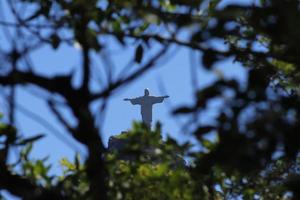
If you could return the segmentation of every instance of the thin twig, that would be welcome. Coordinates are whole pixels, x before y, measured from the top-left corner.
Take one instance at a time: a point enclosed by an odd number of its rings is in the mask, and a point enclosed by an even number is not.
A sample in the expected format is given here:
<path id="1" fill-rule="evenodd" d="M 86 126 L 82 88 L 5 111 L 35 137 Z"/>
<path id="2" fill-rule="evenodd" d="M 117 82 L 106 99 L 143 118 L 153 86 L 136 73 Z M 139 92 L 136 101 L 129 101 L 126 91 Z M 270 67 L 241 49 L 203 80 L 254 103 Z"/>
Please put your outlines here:
<path id="1" fill-rule="evenodd" d="M 74 150 L 79 151 L 79 150 L 76 145 L 75 145 L 69 141 L 70 140 L 63 135 L 66 135 L 62 133 L 57 129 L 50 123 L 42 117 L 26 108 L 22 105 L 18 103 L 17 104 L 17 110 L 18 110 L 28 117 L 32 119 L 40 124 L 50 131 L 54 136 L 64 143 L 69 147 Z"/>
<path id="2" fill-rule="evenodd" d="M 167 45 L 163 48 L 157 53 L 147 62 L 143 65 L 137 70 L 127 77 L 119 80 L 110 85 L 110 87 L 106 88 L 102 91 L 96 94 L 91 95 L 91 100 L 95 100 L 99 98 L 108 96 L 115 90 L 121 87 L 126 85 L 140 77 L 146 72 L 154 67 L 158 60 L 166 53 L 169 48 L 169 45 Z"/>
<path id="3" fill-rule="evenodd" d="M 66 129 L 72 134 L 74 134 L 75 130 L 64 118 L 62 115 L 55 106 L 53 101 L 52 100 L 48 100 L 48 105 L 51 110 L 56 117 L 64 127 Z"/>

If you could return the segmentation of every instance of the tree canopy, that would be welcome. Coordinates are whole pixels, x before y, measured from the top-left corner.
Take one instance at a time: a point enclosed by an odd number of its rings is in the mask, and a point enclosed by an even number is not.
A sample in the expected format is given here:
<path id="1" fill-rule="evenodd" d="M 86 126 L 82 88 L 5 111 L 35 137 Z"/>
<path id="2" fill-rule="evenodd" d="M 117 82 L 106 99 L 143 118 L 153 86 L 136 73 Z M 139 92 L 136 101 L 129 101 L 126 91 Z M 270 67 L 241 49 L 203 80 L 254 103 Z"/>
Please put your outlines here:
<path id="1" fill-rule="evenodd" d="M 195 0 L 191 1 L 171 0 L 112 0 L 6 0 L 6 6 L 12 18 L 8 20 L 0 14 L 0 26 L 9 41 L 0 44 L 0 56 L 3 60 L 0 69 L 0 80 L 1 88 L 10 90 L 5 98 L 9 106 L 9 111 L 3 115 L 9 119 L 0 125 L 0 189 L 24 199 L 204 199 L 300 199 L 299 159 L 300 131 L 299 67 L 300 63 L 298 51 L 300 43 L 298 23 L 300 19 L 300 2 L 296 0 L 262 0 L 252 4 L 244 5 L 234 2 L 224 5 L 222 0 Z M 136 123 L 128 133 L 128 145 L 121 152 L 109 151 L 103 146 L 102 135 L 96 123 L 96 118 L 91 109 L 93 102 L 100 102 L 101 112 L 104 113 L 108 101 L 114 93 L 143 76 L 158 65 L 159 61 L 168 58 L 171 46 L 183 46 L 201 54 L 201 62 L 192 67 L 204 67 L 208 70 L 213 70 L 216 63 L 231 59 L 243 66 L 247 71 L 247 79 L 243 85 L 235 80 L 221 77 L 205 88 L 194 88 L 195 102 L 191 105 L 184 105 L 172 111 L 174 117 L 181 115 L 191 118 L 183 130 L 195 136 L 202 150 L 192 152 L 190 143 L 180 144 L 174 139 L 161 140 L 159 124 L 153 132 L 141 124 Z M 61 177 L 52 177 L 48 175 L 49 167 L 45 164 L 45 160 L 37 160 L 29 155 L 34 142 L 44 137 L 40 135 L 25 139 L 19 135 L 15 124 L 16 100 L 16 91 L 19 86 L 31 87 L 33 85 L 52 95 L 44 100 L 57 119 L 65 127 L 65 133 L 70 135 L 87 149 L 88 156 L 82 161 L 77 155 L 73 162 L 62 158 L 61 163 L 66 169 Z M 64 45 L 80 47 L 81 65 L 81 83 L 75 86 L 72 81 L 73 73 L 50 76 L 39 74 L 30 61 L 30 54 L 44 46 L 50 46 L 55 50 Z M 112 78 L 113 70 L 107 62 L 105 79 L 96 90 L 91 87 L 92 66 L 93 60 L 92 53 L 100 54 L 106 51 L 108 38 L 114 39 L 125 49 L 134 47 L 134 54 L 130 65 L 138 65 L 134 70 L 126 65 L 117 78 Z M 215 100 L 222 102 L 217 115 L 210 123 L 204 124 L 201 120 L 201 115 L 211 109 L 208 104 Z M 70 124 L 59 107 L 67 107 L 77 121 L 76 125 Z M 184 167 L 174 167 L 174 161 L 178 157 L 190 160 Z M 9 152 L 16 150 L 19 158 L 17 163 L 9 163 Z M 133 160 L 122 159 L 119 154 L 135 156 Z M 149 154 L 141 151 L 150 147 L 155 150 Z M 104 54 L 104 59 L 109 59 L 109 55 Z M 26 7 L 30 12 L 23 12 Z"/>

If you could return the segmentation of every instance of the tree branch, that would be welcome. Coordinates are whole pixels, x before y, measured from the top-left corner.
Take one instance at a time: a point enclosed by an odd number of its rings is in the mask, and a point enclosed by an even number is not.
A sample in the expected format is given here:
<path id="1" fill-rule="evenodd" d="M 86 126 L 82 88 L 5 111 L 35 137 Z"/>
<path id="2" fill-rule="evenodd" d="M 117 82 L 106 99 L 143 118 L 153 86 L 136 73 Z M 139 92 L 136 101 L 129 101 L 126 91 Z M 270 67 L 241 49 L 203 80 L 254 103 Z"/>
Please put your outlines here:
<path id="1" fill-rule="evenodd" d="M 51 110 L 55 115 L 56 117 L 67 130 L 72 134 L 76 133 L 75 132 L 75 129 L 69 125 L 67 121 L 66 121 L 62 115 L 57 109 L 55 106 L 53 101 L 51 100 L 49 100 L 48 103 L 48 105 Z"/>
<path id="2" fill-rule="evenodd" d="M 68 97 L 70 92 L 71 86 L 70 79 L 71 79 L 69 75 L 65 76 L 56 76 L 52 78 L 41 76 L 32 72 L 27 72 L 17 71 L 18 70 L 8 73 L 10 74 L 0 76 L 0 84 L 4 86 L 9 86 L 17 84 L 20 85 L 32 84 L 36 86 L 40 87 L 50 92 L 54 93 L 58 93 L 64 97 Z"/>
<path id="3" fill-rule="evenodd" d="M 57 191 L 56 191 L 37 186 L 30 181 L 18 175 L 14 174 L 11 173 L 3 163 L 0 163 L 0 189 L 4 189 L 8 191 L 12 194 L 27 200 L 31 199 L 32 200 L 41 200 L 60 199 L 64 199 L 66 198 Z"/>
<path id="4" fill-rule="evenodd" d="M 205 51 L 206 49 L 200 46 L 198 43 L 189 41 L 182 41 L 175 37 L 163 37 L 159 35 L 155 34 L 150 34 L 136 35 L 132 33 L 119 32 L 115 32 L 103 29 L 100 30 L 99 34 L 104 34 L 116 36 L 121 37 L 126 37 L 130 38 L 141 39 L 146 41 L 150 39 L 153 39 L 159 42 L 164 43 L 171 43 L 186 47 L 191 48 L 197 50 Z"/>
<path id="5" fill-rule="evenodd" d="M 126 78 L 124 79 L 120 79 L 117 81 L 109 85 L 108 88 L 106 88 L 102 91 L 96 94 L 92 94 L 90 98 L 93 100 L 103 97 L 108 97 L 112 92 L 120 87 L 130 83 L 131 82 L 135 80 L 153 67 L 159 58 L 160 58 L 166 53 L 169 48 L 169 45 L 167 45 L 162 49 L 155 55 L 146 63 L 133 73 Z"/>

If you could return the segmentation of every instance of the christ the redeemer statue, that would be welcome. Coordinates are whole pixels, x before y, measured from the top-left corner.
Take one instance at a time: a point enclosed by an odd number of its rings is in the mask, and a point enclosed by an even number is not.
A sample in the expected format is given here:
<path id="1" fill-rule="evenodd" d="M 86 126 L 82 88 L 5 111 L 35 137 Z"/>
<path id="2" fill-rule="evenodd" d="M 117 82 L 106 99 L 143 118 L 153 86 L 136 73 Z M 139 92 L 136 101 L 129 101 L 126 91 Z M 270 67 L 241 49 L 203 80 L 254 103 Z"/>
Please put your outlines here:
<path id="1" fill-rule="evenodd" d="M 134 105 L 140 105 L 141 107 L 141 111 L 142 119 L 143 123 L 147 125 L 150 129 L 151 128 L 152 116 L 152 108 L 153 104 L 160 103 L 162 103 L 164 99 L 164 98 L 168 98 L 170 96 L 163 96 L 157 97 L 153 96 L 149 96 L 149 91 L 150 90 L 146 89 L 144 91 L 144 96 L 139 97 L 131 99 L 125 98 L 124 101 L 129 101 Z"/>

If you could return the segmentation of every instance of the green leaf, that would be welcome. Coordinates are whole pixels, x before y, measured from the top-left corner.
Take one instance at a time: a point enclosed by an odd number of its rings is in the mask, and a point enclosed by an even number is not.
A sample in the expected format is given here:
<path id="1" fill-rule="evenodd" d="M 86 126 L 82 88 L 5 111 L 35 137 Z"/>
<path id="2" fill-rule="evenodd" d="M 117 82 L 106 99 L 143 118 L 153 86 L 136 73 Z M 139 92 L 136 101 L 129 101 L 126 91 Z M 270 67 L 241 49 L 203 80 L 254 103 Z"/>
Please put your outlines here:
<path id="1" fill-rule="evenodd" d="M 136 47 L 135 58 L 135 62 L 140 63 L 141 63 L 143 56 L 143 50 L 144 52 L 142 44 L 139 44 L 137 48 Z"/>
<path id="2" fill-rule="evenodd" d="M 190 107 L 181 107 L 179 108 L 174 110 L 173 113 L 174 114 L 181 114 L 190 113 L 194 111 L 194 109 Z"/>
<path id="3" fill-rule="evenodd" d="M 211 50 L 207 50 L 203 52 L 203 55 L 202 60 L 205 68 L 206 67 L 208 69 L 210 69 L 213 65 L 214 63 L 218 61 L 217 56 L 215 52 Z"/>
<path id="4" fill-rule="evenodd" d="M 61 158 L 60 164 L 65 167 L 68 169 L 66 170 L 71 170 L 71 171 L 76 169 L 76 166 L 72 163 L 70 161 L 69 162 L 67 158 L 63 158 L 62 160 Z"/>
<path id="5" fill-rule="evenodd" d="M 51 44 L 53 49 L 57 49 L 59 46 L 61 41 L 58 35 L 57 34 L 53 34 L 50 38 L 51 40 Z"/>
<path id="6" fill-rule="evenodd" d="M 202 145 L 209 150 L 212 150 L 216 145 L 217 144 L 207 139 L 202 139 L 201 142 Z"/>
<path id="7" fill-rule="evenodd" d="M 75 166 L 77 170 L 80 169 L 80 155 L 77 153 L 76 152 L 74 160 Z"/>
<path id="8" fill-rule="evenodd" d="M 201 126 L 203 127 L 198 127 L 196 131 L 194 133 L 196 137 L 200 138 L 205 134 L 215 129 L 215 127 L 211 126 Z"/>
<path id="9" fill-rule="evenodd" d="M 21 155 L 23 158 L 23 159 L 27 160 L 30 153 L 33 147 L 33 145 L 34 144 L 30 143 L 26 146 L 24 146 L 26 147 L 22 150 Z"/>

